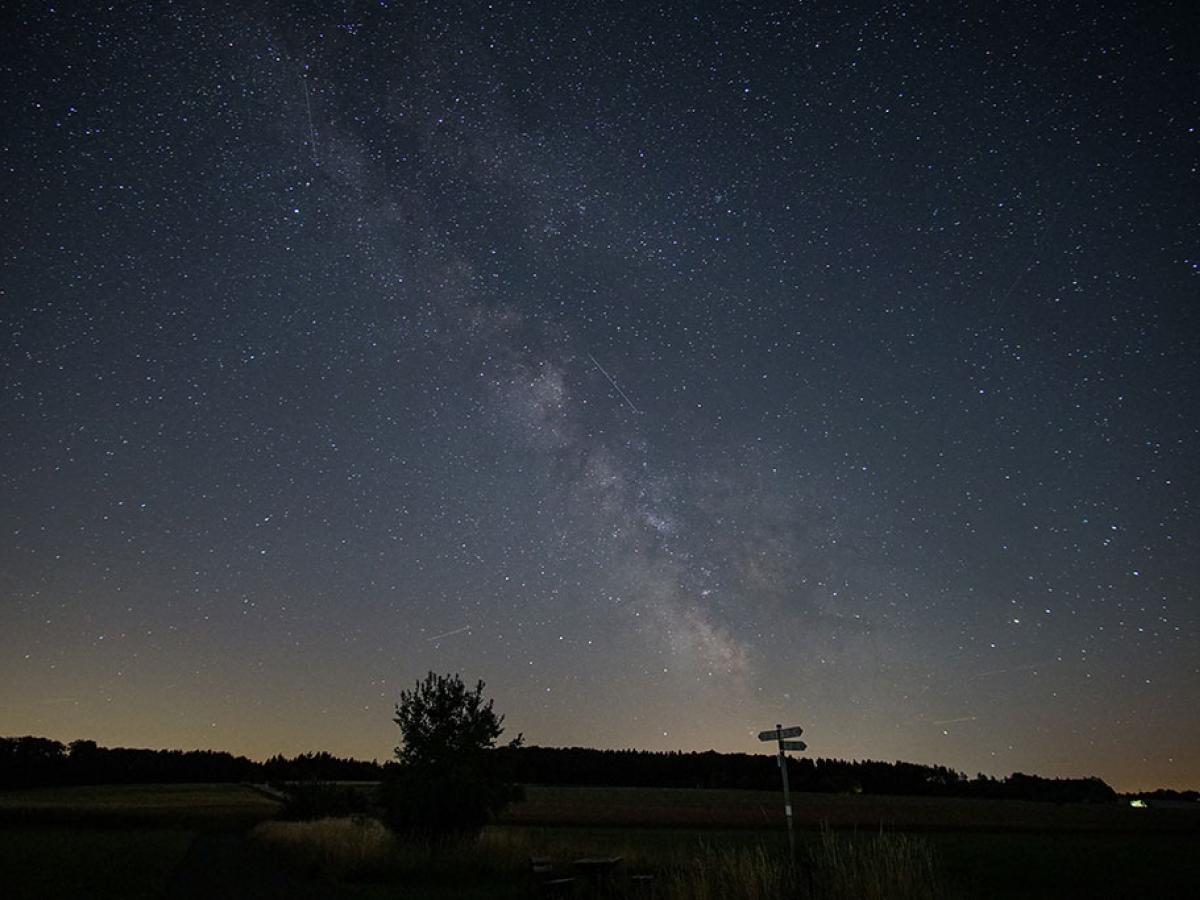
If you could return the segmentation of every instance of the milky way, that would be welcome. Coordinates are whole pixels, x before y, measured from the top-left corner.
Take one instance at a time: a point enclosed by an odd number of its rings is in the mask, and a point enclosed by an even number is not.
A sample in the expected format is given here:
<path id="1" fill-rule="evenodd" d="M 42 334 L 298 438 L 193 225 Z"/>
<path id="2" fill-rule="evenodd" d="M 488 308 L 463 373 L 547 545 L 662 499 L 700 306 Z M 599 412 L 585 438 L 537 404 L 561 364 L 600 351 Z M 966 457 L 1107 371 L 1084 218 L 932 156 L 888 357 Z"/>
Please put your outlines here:
<path id="1" fill-rule="evenodd" d="M 942 763 L 968 772 L 1100 775 L 1119 787 L 1200 786 L 1200 532 L 1196 517 L 1199 366 L 1194 17 L 1184 4 L 684 4 L 346 4 L 119 5 L 113 10 L 19 4 L 5 28 L 0 367 L 0 732 L 147 746 L 215 747 L 256 756 L 313 749 L 385 759 L 397 739 L 390 713 L 400 691 L 431 668 L 485 680 L 509 726 L 535 744 L 758 751 L 758 730 L 801 723 L 813 755 Z"/>

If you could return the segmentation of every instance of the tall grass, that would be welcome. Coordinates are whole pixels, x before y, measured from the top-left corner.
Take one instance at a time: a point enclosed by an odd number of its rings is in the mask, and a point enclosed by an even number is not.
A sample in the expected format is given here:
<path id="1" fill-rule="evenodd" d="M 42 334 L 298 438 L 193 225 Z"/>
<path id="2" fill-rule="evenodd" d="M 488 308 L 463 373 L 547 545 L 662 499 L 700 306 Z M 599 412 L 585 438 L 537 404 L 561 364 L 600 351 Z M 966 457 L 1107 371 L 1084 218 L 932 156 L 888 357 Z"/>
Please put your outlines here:
<path id="1" fill-rule="evenodd" d="M 403 860 L 404 848 L 384 826 L 372 818 L 327 818 L 307 821 L 270 821 L 259 824 L 252 831 L 252 839 L 291 866 L 312 876 L 334 880 L 363 880 L 382 876 Z"/>
<path id="2" fill-rule="evenodd" d="M 822 830 L 819 841 L 810 849 L 809 864 L 815 895 L 823 900 L 922 900 L 943 895 L 933 849 L 926 840 L 912 835 L 881 833 L 870 837 L 840 835 L 826 828 Z"/>
<path id="3" fill-rule="evenodd" d="M 540 852 L 523 834 L 500 831 L 487 832 L 477 840 L 452 844 L 434 844 L 416 837 L 396 835 L 377 820 L 363 817 L 342 817 L 303 821 L 271 821 L 259 824 L 252 832 L 253 841 L 294 868 L 311 876 L 340 881 L 374 881 L 413 875 L 430 876 L 453 874 L 465 877 L 497 877 L 528 870 L 530 857 Z"/>
<path id="4" fill-rule="evenodd" d="M 780 898 L 801 896 L 795 892 L 801 881 L 787 864 L 786 858 L 760 848 L 708 848 L 689 859 L 676 861 L 668 866 L 654 895 L 665 900 L 776 900 Z"/>
<path id="5" fill-rule="evenodd" d="M 943 896 L 932 851 L 923 839 L 901 834 L 849 835 L 826 830 L 806 843 L 794 861 L 779 847 L 745 846 L 698 842 L 659 848 L 651 854 L 632 846 L 605 846 L 603 854 L 622 856 L 622 864 L 602 888 L 582 880 L 576 887 L 575 897 L 637 897 L 649 900 L 933 900 Z M 569 873 L 570 860 L 598 854 L 587 836 L 561 832 L 542 834 L 513 829 L 489 829 L 477 841 L 435 848 L 419 840 L 398 837 L 373 819 L 341 818 L 302 822 L 271 821 L 255 828 L 253 837 L 269 851 L 310 876 L 339 881 L 382 881 L 495 885 L 497 897 L 527 884 L 534 888 L 529 859 L 536 856 L 560 861 Z M 653 874 L 651 882 L 633 880 L 634 874 Z"/>
<path id="6" fill-rule="evenodd" d="M 922 839 L 902 834 L 882 834 L 871 836 L 843 835 L 824 828 L 819 838 L 809 843 L 793 861 L 785 854 L 759 847 L 737 848 L 711 847 L 668 865 L 656 896 L 668 900 L 870 900 L 928 900 L 943 896 L 931 847 Z"/>

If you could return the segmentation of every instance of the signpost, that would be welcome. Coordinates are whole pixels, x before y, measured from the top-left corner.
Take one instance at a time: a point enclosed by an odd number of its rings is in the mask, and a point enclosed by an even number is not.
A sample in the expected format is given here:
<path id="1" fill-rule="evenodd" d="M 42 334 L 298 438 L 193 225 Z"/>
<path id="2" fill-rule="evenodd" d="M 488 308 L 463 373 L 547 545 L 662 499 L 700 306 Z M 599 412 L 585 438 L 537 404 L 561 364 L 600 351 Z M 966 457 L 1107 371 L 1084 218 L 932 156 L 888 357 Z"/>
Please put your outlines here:
<path id="1" fill-rule="evenodd" d="M 760 741 L 768 741 L 781 740 L 794 737 L 799 737 L 803 732 L 803 728 L 798 726 L 783 728 L 778 725 L 775 729 L 764 731 L 759 733 L 758 737 Z"/>
<path id="2" fill-rule="evenodd" d="M 803 728 L 798 726 L 784 728 L 777 723 L 775 729 L 760 732 L 758 736 L 760 741 L 776 741 L 778 745 L 778 753 L 777 762 L 781 771 L 790 850 L 793 858 L 795 854 L 793 820 L 787 769 L 786 751 L 802 751 L 807 749 L 807 745 L 802 741 L 784 739 L 799 737 L 803 732 Z"/>

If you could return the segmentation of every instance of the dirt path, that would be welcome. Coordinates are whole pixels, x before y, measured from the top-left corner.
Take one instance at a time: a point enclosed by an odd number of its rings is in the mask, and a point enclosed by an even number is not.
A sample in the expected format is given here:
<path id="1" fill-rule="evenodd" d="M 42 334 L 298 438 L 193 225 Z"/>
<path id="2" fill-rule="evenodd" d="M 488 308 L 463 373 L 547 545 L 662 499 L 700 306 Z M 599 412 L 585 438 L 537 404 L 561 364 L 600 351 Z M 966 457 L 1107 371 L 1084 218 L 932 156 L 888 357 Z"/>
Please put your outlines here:
<path id="1" fill-rule="evenodd" d="M 164 894 L 164 900 L 211 900 L 216 897 L 225 900 L 342 900 L 354 897 L 354 893 L 333 885 L 304 879 L 274 863 L 250 844 L 247 831 L 214 831 L 198 834 L 173 874 Z"/>

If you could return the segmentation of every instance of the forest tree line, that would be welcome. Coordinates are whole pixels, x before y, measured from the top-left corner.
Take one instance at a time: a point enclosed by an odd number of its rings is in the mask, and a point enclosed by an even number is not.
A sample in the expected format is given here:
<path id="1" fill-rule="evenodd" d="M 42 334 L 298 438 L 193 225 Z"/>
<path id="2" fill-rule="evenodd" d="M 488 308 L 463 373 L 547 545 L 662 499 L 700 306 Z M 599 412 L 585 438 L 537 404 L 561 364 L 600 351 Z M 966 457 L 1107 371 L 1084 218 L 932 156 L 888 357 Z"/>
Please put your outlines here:
<path id="1" fill-rule="evenodd" d="M 223 751 L 201 750 L 164 750 L 100 747 L 92 740 L 78 740 L 67 743 L 40 737 L 0 737 L 0 787 L 88 784 L 186 783 L 320 781 L 374 781 L 380 778 L 382 767 L 377 763 L 336 757 L 326 752 L 301 754 L 289 759 L 279 754 L 262 763 Z"/>
<path id="2" fill-rule="evenodd" d="M 42 737 L 0 737 L 0 786 L 160 783 L 342 781 L 379 781 L 384 775 L 385 765 L 334 756 L 326 752 L 306 753 L 289 758 L 278 754 L 262 763 L 222 751 L 107 748 L 85 739 L 66 744 Z M 510 780 L 520 783 L 596 786 L 728 788 L 778 790 L 780 780 L 775 756 L 763 754 L 700 752 L 670 752 L 524 746 L 499 748 L 489 751 Z M 972 778 L 945 766 L 912 763 L 788 757 L 789 779 L 792 791 L 892 795 L 997 798 L 1074 802 L 1110 802 L 1118 798 L 1115 791 L 1098 777 L 1051 779 L 1018 773 L 999 779 L 980 774 Z"/>
<path id="3" fill-rule="evenodd" d="M 503 759 L 511 778 L 516 782 L 571 785 L 722 788 L 780 790 L 780 776 L 775 755 L 706 752 L 656 752 L 636 750 L 601 750 L 582 748 L 549 748 L 532 746 L 493 750 Z M 1109 802 L 1118 799 L 1115 791 L 1098 777 L 1051 779 L 1016 773 L 1001 780 L 981 774 L 972 779 L 948 767 L 904 762 L 862 761 L 801 757 L 787 757 L 790 790 L 804 792 L 923 796 L 999 798 L 1076 802 Z"/>

